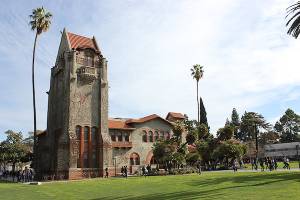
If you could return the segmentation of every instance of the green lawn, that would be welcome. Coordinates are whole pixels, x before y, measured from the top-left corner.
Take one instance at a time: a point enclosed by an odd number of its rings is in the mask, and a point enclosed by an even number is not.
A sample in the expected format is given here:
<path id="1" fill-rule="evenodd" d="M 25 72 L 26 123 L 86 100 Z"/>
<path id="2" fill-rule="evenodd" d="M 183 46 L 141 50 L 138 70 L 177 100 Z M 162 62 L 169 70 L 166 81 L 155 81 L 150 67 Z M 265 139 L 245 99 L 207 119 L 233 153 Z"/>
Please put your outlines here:
<path id="1" fill-rule="evenodd" d="M 79 199 L 102 200 L 117 200 L 142 199 L 153 200 L 162 199 L 166 200 L 171 199 L 184 199 L 188 200 L 197 199 L 220 199 L 225 200 L 244 199 L 255 200 L 278 199 L 282 200 L 287 199 L 300 199 L 300 172 L 242 172 L 238 173 L 228 172 L 207 172 L 200 175 L 195 174 L 189 175 L 166 176 L 146 177 L 133 177 L 126 179 L 121 178 L 99 179 L 94 179 L 81 181 L 61 182 L 54 182 L 45 184 L 38 186 L 9 183 L 0 183 L 0 199 L 7 200 L 11 199 L 15 200 L 22 199 L 36 199 L 40 200 L 45 199 Z"/>

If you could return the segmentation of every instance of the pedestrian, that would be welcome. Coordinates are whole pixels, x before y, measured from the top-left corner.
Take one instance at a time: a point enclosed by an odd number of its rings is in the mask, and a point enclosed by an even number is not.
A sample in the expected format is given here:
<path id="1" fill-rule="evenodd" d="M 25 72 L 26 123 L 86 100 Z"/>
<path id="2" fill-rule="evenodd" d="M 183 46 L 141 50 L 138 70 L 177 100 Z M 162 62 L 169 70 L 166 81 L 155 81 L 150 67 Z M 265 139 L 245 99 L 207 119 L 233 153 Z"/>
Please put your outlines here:
<path id="1" fill-rule="evenodd" d="M 142 168 L 142 174 L 145 178 L 146 176 L 146 169 L 144 165 Z"/>
<path id="2" fill-rule="evenodd" d="M 105 171 L 105 178 L 108 178 L 109 173 L 108 172 L 108 168 L 106 166 Z"/>
<path id="3" fill-rule="evenodd" d="M 121 173 L 124 178 L 124 167 L 122 165 L 121 169 Z"/>
<path id="4" fill-rule="evenodd" d="M 289 158 L 287 158 L 286 161 L 287 165 L 287 169 L 291 170 L 290 169 Z"/>
<path id="5" fill-rule="evenodd" d="M 261 171 L 264 171 L 264 162 L 262 158 L 261 157 L 260 162 Z"/>
<path id="6" fill-rule="evenodd" d="M 233 168 L 234 172 L 237 172 L 237 169 L 238 163 L 236 159 L 233 161 Z"/>
<path id="7" fill-rule="evenodd" d="M 125 166 L 124 169 L 125 176 L 127 179 L 127 166 Z"/>

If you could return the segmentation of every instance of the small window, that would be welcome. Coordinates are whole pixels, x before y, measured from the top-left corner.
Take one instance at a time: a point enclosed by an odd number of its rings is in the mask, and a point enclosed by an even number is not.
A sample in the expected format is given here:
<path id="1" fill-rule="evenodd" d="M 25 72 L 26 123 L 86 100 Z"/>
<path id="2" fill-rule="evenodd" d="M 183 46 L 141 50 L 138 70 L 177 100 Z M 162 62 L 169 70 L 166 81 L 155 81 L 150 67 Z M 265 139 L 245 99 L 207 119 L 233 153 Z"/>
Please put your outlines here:
<path id="1" fill-rule="evenodd" d="M 91 135 L 91 139 L 93 144 L 96 144 L 97 138 L 97 128 L 96 127 L 92 127 Z"/>
<path id="2" fill-rule="evenodd" d="M 143 131 L 143 135 L 142 138 L 143 142 L 147 142 L 147 132 L 145 131 Z"/>
<path id="3" fill-rule="evenodd" d="M 122 135 L 122 133 L 118 133 L 117 135 L 118 137 L 118 141 L 122 141 L 123 140 Z"/>
<path id="4" fill-rule="evenodd" d="M 159 139 L 159 135 L 158 131 L 155 131 L 154 137 L 154 141 L 157 141 Z"/>
<path id="5" fill-rule="evenodd" d="M 134 158 L 130 158 L 130 165 L 134 165 Z"/>
<path id="6" fill-rule="evenodd" d="M 160 133 L 160 140 L 164 140 L 165 136 L 164 138 L 164 132 L 162 130 Z"/>
<path id="7" fill-rule="evenodd" d="M 169 140 L 170 138 L 170 133 L 168 132 L 166 132 L 166 139 Z"/>
<path id="8" fill-rule="evenodd" d="M 81 138 L 81 126 L 76 126 L 76 140 L 80 140 Z"/>
<path id="9" fill-rule="evenodd" d="M 128 133 L 124 133 L 124 138 L 126 142 L 129 142 L 129 134 Z"/>
<path id="10" fill-rule="evenodd" d="M 114 143 L 116 140 L 116 136 L 114 132 L 111 132 L 111 139 Z"/>
<path id="11" fill-rule="evenodd" d="M 149 131 L 149 141 L 148 139 L 149 142 L 153 142 L 153 132 L 151 131 Z"/>
<path id="12" fill-rule="evenodd" d="M 140 161 L 139 157 L 136 157 L 135 160 L 135 165 L 140 165 Z"/>
<path id="13" fill-rule="evenodd" d="M 87 141 L 89 140 L 89 127 L 85 126 L 87 127 L 84 127 L 84 140 Z"/>

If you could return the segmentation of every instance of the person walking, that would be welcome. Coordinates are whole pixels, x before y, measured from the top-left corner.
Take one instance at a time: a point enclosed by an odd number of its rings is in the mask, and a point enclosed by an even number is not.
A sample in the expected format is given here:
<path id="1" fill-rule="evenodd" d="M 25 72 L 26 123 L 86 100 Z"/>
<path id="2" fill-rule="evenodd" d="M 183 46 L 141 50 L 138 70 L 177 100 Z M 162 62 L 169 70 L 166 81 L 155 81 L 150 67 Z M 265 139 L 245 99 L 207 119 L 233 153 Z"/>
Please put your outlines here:
<path id="1" fill-rule="evenodd" d="M 108 172 L 108 168 L 106 166 L 105 171 L 105 178 L 108 178 L 109 173 Z"/>
<path id="2" fill-rule="evenodd" d="M 128 175 L 127 174 L 128 170 L 127 172 L 127 166 L 125 166 L 124 169 L 125 177 L 127 178 Z"/>

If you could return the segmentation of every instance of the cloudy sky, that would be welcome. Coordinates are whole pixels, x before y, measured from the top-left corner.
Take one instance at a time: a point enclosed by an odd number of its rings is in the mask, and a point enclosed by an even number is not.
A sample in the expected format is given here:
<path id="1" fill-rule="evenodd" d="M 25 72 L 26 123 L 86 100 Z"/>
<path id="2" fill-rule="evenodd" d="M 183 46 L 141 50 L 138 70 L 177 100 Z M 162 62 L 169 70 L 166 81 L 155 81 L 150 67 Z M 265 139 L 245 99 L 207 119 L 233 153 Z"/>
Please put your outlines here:
<path id="1" fill-rule="evenodd" d="M 203 99 L 208 115 L 209 124 L 213 132 L 224 125 L 226 118 L 230 116 L 233 107 L 236 107 L 241 116 L 245 111 L 254 111 L 263 114 L 272 124 L 290 107 L 300 114 L 300 69 L 298 59 L 300 48 L 300 41 L 294 39 L 286 34 L 285 19 L 285 8 L 296 1 L 286 0 L 218 0 L 214 1 L 200 0 L 144 0 L 140 0 L 50 1 L 21 1 L 2 0 L 0 11 L 0 117 L 0 140 L 5 138 L 4 132 L 9 129 L 26 133 L 33 129 L 32 117 L 31 64 L 34 34 L 27 25 L 32 8 L 43 6 L 53 14 L 53 20 L 50 30 L 39 38 L 37 52 L 36 75 L 38 129 L 46 129 L 47 107 L 47 91 L 49 87 L 50 70 L 54 63 L 60 39 L 60 32 L 65 26 L 68 31 L 87 36 L 95 35 L 104 56 L 109 60 L 109 113 L 111 117 L 131 117 L 136 118 L 155 113 L 164 117 L 169 111 L 186 113 L 190 118 L 196 118 L 196 84 L 189 74 L 191 66 L 198 63 L 204 66 L 204 76 L 200 83 L 200 94 Z"/>

